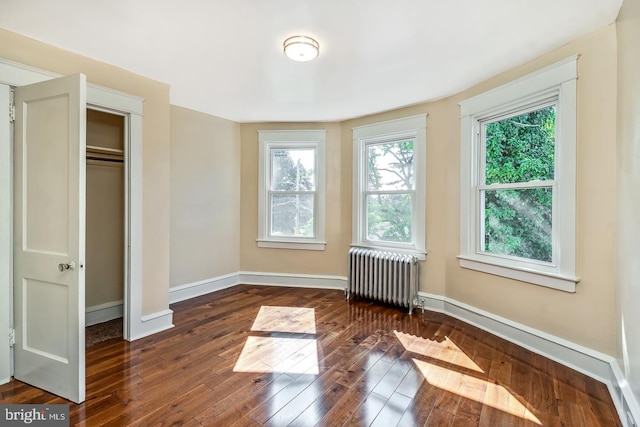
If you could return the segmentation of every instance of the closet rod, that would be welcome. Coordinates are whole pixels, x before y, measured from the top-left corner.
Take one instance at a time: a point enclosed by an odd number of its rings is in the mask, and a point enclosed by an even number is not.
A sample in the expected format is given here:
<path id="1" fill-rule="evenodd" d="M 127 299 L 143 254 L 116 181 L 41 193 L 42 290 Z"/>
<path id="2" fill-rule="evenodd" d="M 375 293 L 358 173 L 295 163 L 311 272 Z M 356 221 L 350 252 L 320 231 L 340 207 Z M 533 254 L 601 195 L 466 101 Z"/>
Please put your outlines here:
<path id="1" fill-rule="evenodd" d="M 97 162 L 116 163 L 122 163 L 125 161 L 122 159 L 111 159 L 107 158 L 93 157 L 88 156 L 87 155 L 86 160 L 97 161 Z"/>

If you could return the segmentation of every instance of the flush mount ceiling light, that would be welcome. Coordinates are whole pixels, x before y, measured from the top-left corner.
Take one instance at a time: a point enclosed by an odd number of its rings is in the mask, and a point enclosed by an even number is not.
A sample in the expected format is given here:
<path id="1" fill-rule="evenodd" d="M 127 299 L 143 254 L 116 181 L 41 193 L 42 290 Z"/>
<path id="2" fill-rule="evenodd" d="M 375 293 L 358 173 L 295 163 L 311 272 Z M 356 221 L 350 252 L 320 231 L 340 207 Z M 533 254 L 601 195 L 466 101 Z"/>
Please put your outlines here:
<path id="1" fill-rule="evenodd" d="M 298 35 L 287 38 L 284 42 L 283 46 L 285 55 L 291 59 L 297 61 L 304 62 L 312 60 L 318 56 L 319 52 L 319 45 L 317 41 L 312 38 Z"/>

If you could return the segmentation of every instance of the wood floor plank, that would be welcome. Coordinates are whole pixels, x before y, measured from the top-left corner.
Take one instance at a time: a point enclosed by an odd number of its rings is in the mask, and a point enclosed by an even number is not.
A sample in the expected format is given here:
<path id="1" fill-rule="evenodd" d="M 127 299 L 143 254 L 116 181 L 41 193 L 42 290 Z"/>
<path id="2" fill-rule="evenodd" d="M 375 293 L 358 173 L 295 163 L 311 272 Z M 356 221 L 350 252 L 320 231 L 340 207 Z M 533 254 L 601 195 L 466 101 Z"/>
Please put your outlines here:
<path id="1" fill-rule="evenodd" d="M 115 339 L 89 348 L 86 353 L 86 401 L 79 405 L 15 380 L 0 386 L 0 403 L 68 403 L 71 426 L 183 425 L 188 426 L 341 426 L 345 425 L 420 426 L 622 426 L 606 385 L 480 329 L 440 313 L 415 311 L 411 316 L 405 310 L 364 300 L 346 301 L 343 291 L 242 285 L 171 305 L 176 327 L 131 343 Z M 258 313 L 267 313 L 259 320 Z"/>
<path id="2" fill-rule="evenodd" d="M 414 369 L 413 364 L 399 359 L 397 359 L 393 365 L 372 391 L 372 392 L 388 399 L 397 392 L 396 391 L 409 371 Z"/>
<path id="3" fill-rule="evenodd" d="M 437 407 L 436 406 L 431 413 L 425 425 L 447 427 L 452 425 L 455 417 L 454 415 Z M 506 425 L 508 424 L 493 424 L 495 426 Z"/>
<path id="4" fill-rule="evenodd" d="M 248 415 L 261 424 L 265 423 L 274 416 L 287 405 L 312 384 L 315 379 L 311 376 L 302 376 L 295 379 L 289 383 L 269 399 L 260 405 Z"/>
<path id="5" fill-rule="evenodd" d="M 328 388 L 303 411 L 291 424 L 291 426 L 316 426 L 328 412 L 349 389 L 341 384 L 335 383 L 332 386 Z"/>
<path id="6" fill-rule="evenodd" d="M 321 424 L 329 426 L 342 424 L 346 420 L 350 419 L 356 410 L 367 397 L 392 366 L 390 362 L 385 361 L 380 358 L 367 373 L 366 377 L 363 377 L 346 392 L 321 420 Z"/>
<path id="7" fill-rule="evenodd" d="M 398 386 L 396 392 L 400 393 L 412 399 L 415 397 L 425 381 L 424 377 L 419 371 L 419 370 L 412 366 L 407 373 Z"/>
<path id="8" fill-rule="evenodd" d="M 312 383 L 281 409 L 269 420 L 269 423 L 275 425 L 288 425 L 300 417 L 303 412 L 307 410 L 319 397 L 323 395 L 325 390 L 333 384 L 343 373 L 337 370 L 330 370 L 316 378 Z"/>
<path id="9" fill-rule="evenodd" d="M 267 401 L 285 387 L 295 380 L 286 374 L 268 374 L 264 373 L 248 381 L 244 381 L 244 385 L 235 381 L 235 390 L 226 394 L 218 388 L 212 388 L 219 396 L 218 400 L 201 413 L 197 415 L 197 419 L 204 425 L 220 424 L 221 425 L 233 424 L 237 422 L 239 418 L 247 418 L 252 411 Z"/>
<path id="10" fill-rule="evenodd" d="M 385 427 L 398 425 L 406 410 L 410 405 L 411 399 L 408 397 L 399 393 L 393 393 L 387 400 L 385 404 L 376 417 L 370 425 L 377 427 Z"/>
<path id="11" fill-rule="evenodd" d="M 135 427 L 139 426 L 141 427 L 161 425 L 182 425 L 193 419 L 193 415 L 216 399 L 215 393 L 205 385 L 201 384 L 185 393 L 177 395 L 170 401 L 149 411 L 145 416 L 130 424 Z"/>
<path id="12" fill-rule="evenodd" d="M 387 399 L 374 393 L 370 393 L 365 398 L 363 402 L 358 406 L 353 414 L 348 421 L 348 425 L 363 426 L 370 426 L 387 403 Z"/>
<path id="13" fill-rule="evenodd" d="M 437 399 L 441 389 L 426 382 L 420 388 L 412 400 L 411 404 L 407 409 L 400 422 L 399 425 L 417 425 L 421 426 L 426 424 L 428 418 L 435 405 Z"/>

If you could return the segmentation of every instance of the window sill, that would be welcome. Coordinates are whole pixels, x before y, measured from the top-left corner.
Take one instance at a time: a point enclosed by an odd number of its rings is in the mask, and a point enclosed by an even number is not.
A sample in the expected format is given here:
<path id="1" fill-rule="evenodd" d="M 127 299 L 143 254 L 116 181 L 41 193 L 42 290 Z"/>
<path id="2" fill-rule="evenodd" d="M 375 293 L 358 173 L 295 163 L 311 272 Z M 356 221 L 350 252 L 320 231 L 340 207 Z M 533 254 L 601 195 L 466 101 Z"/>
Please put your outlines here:
<path id="1" fill-rule="evenodd" d="M 420 261 L 425 261 L 428 251 L 422 251 L 398 248 L 386 246 L 378 246 L 370 244 L 351 244 L 351 247 L 363 248 L 372 249 L 385 252 L 391 252 L 415 256 Z"/>
<path id="2" fill-rule="evenodd" d="M 557 274 L 537 271 L 529 269 L 506 266 L 479 260 L 469 257 L 460 255 L 458 256 L 460 267 L 513 279 L 571 293 L 575 293 L 579 278 Z"/>
<path id="3" fill-rule="evenodd" d="M 325 250 L 326 242 L 320 242 L 316 241 L 312 242 L 296 241 L 272 240 L 263 240 L 257 239 L 258 247 L 263 248 L 291 249 L 302 250 L 313 250 L 320 251 Z"/>

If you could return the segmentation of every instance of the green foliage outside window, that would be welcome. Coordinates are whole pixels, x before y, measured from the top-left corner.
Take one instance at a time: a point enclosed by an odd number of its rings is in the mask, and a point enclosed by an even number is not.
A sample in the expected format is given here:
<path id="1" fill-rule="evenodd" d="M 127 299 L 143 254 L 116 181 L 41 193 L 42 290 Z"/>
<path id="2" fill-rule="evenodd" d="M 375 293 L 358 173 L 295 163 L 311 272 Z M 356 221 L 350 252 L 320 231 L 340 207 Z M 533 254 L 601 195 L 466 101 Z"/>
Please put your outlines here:
<path id="1" fill-rule="evenodd" d="M 486 145 L 485 185 L 524 183 L 534 181 L 552 181 L 554 176 L 555 130 L 555 104 L 547 107 L 516 116 L 485 124 L 484 128 Z M 552 262 L 552 189 L 551 185 L 532 188 L 486 190 L 480 194 L 484 203 L 484 251 L 489 253 L 513 256 L 548 262 Z"/>
<path id="2" fill-rule="evenodd" d="M 401 243 L 412 243 L 412 215 L 414 180 L 414 140 L 405 140 L 391 143 L 373 144 L 367 146 L 367 169 L 368 173 L 367 194 L 365 198 L 367 218 L 367 226 L 366 235 L 368 240 Z"/>
<path id="3" fill-rule="evenodd" d="M 289 236 L 314 237 L 314 197 L 312 193 L 301 194 L 296 192 L 314 191 L 314 167 L 305 166 L 302 158 L 313 159 L 315 154 L 314 149 L 300 150 L 276 149 L 271 152 L 272 159 L 271 163 L 272 169 L 271 192 L 271 235 L 278 236 Z"/>

